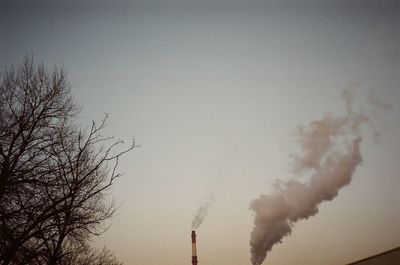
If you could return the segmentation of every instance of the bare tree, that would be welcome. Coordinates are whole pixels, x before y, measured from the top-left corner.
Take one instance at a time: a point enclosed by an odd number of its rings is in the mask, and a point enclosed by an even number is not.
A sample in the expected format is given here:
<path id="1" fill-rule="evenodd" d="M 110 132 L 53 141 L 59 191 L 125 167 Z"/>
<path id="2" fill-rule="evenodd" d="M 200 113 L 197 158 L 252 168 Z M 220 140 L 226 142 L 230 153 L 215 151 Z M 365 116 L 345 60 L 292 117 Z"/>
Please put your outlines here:
<path id="1" fill-rule="evenodd" d="M 62 261 L 61 265 L 122 265 L 122 263 L 118 261 L 114 254 L 108 249 L 104 247 L 100 252 L 94 249 L 87 246 L 72 249 L 69 253 L 79 253 L 77 254 L 67 255 Z"/>
<path id="2" fill-rule="evenodd" d="M 122 142 L 102 135 L 107 116 L 98 125 L 93 122 L 91 127 L 86 131 L 75 124 L 79 109 L 72 99 L 70 88 L 63 71 L 57 68 L 51 73 L 46 72 L 43 65 L 35 65 L 31 57 L 26 57 L 20 67 L 5 72 L 0 89 L 0 264 L 60 264 L 72 254 L 67 250 L 73 247 L 85 245 L 92 235 L 103 233 L 105 221 L 113 215 L 115 207 L 107 200 L 106 191 L 120 175 L 116 170 L 119 157 L 134 148 L 134 142 L 126 149 L 118 148 Z"/>

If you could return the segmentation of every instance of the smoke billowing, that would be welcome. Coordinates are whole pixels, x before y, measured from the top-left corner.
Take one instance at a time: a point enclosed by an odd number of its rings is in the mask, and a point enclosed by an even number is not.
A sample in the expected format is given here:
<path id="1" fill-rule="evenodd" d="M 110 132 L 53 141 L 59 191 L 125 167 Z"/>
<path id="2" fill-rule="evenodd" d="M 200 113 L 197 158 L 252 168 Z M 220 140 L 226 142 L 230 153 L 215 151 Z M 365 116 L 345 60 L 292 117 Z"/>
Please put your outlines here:
<path id="1" fill-rule="evenodd" d="M 254 227 L 251 233 L 250 243 L 251 261 L 253 265 L 260 265 L 265 259 L 268 253 L 276 243 L 281 242 L 283 238 L 291 233 L 293 225 L 299 220 L 306 219 L 317 214 L 319 205 L 325 201 L 330 201 L 336 197 L 340 189 L 350 183 L 353 173 L 363 160 L 360 151 L 360 145 L 363 139 L 361 127 L 370 121 L 370 117 L 363 113 L 354 111 L 352 106 L 354 99 L 354 94 L 352 90 L 344 90 L 343 95 L 346 108 L 346 114 L 342 116 L 335 116 L 331 114 L 327 114 L 321 119 L 313 121 L 307 125 L 298 127 L 296 132 L 297 140 L 301 150 L 299 155 L 293 155 L 293 172 L 298 175 L 305 175 L 308 181 L 291 180 L 286 182 L 277 182 L 275 191 L 268 195 L 262 195 L 250 203 L 250 208 L 255 212 Z M 383 106 L 388 109 L 388 104 Z"/>
<path id="2" fill-rule="evenodd" d="M 192 225 L 192 229 L 196 230 L 203 222 L 205 218 L 208 214 L 208 210 L 211 205 L 214 201 L 215 200 L 214 196 L 212 196 L 202 205 L 198 208 L 196 213 L 194 217 L 193 218 Z"/>

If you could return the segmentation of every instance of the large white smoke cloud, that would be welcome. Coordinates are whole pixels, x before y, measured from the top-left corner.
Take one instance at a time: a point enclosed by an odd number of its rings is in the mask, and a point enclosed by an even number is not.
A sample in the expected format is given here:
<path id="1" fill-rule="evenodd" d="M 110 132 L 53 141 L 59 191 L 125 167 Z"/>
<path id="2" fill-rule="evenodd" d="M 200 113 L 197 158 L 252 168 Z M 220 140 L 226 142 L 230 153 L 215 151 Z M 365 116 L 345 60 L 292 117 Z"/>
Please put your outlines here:
<path id="1" fill-rule="evenodd" d="M 276 182 L 277 189 L 272 194 L 262 195 L 250 203 L 250 208 L 255 212 L 254 227 L 251 233 L 250 245 L 251 261 L 253 265 L 259 265 L 265 260 L 267 253 L 275 244 L 280 242 L 283 238 L 291 233 L 293 224 L 300 220 L 308 218 L 317 214 L 319 205 L 323 202 L 332 200 L 337 196 L 340 189 L 350 183 L 353 173 L 363 160 L 360 151 L 360 145 L 363 140 L 362 136 L 361 127 L 370 121 L 370 117 L 362 112 L 355 112 L 352 107 L 354 96 L 353 90 L 344 90 L 343 95 L 347 111 L 345 115 L 338 117 L 328 113 L 321 119 L 313 121 L 305 126 L 299 126 L 297 130 L 297 140 L 301 149 L 300 154 L 291 156 L 294 160 L 293 171 L 299 175 L 307 174 L 309 181 L 303 182 L 292 180 L 285 182 Z M 390 105 L 384 105 L 384 109 L 388 109 Z M 380 105 L 384 104 L 379 101 Z"/>

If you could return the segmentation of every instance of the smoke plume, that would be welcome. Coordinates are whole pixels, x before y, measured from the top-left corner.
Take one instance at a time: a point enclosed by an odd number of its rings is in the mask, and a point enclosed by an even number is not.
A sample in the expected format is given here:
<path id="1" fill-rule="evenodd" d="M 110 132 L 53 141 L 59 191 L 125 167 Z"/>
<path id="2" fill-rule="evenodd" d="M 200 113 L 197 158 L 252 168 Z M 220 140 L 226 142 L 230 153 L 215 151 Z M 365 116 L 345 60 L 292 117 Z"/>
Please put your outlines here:
<path id="1" fill-rule="evenodd" d="M 192 229 L 195 230 L 202 224 L 205 218 L 208 214 L 208 210 L 210 206 L 211 206 L 215 199 L 214 196 L 212 196 L 202 205 L 198 208 L 196 213 L 194 217 L 193 218 L 192 225 Z"/>
<path id="2" fill-rule="evenodd" d="M 342 95 L 345 101 L 346 114 L 342 116 L 335 116 L 331 114 L 327 114 L 321 119 L 313 121 L 307 125 L 298 127 L 296 133 L 297 141 L 301 150 L 299 155 L 293 155 L 293 171 L 298 175 L 306 175 L 307 181 L 292 180 L 285 182 L 276 182 L 276 190 L 270 195 L 262 195 L 250 203 L 250 209 L 255 212 L 254 227 L 251 233 L 250 243 L 251 261 L 253 265 L 260 265 L 274 245 L 281 242 L 283 238 L 291 233 L 293 225 L 299 220 L 306 219 L 317 214 L 319 205 L 325 201 L 330 201 L 336 197 L 340 189 L 350 183 L 353 173 L 363 160 L 360 151 L 360 146 L 362 139 L 361 127 L 371 119 L 361 112 L 355 112 L 352 107 L 354 96 L 353 90 L 345 90 Z"/>

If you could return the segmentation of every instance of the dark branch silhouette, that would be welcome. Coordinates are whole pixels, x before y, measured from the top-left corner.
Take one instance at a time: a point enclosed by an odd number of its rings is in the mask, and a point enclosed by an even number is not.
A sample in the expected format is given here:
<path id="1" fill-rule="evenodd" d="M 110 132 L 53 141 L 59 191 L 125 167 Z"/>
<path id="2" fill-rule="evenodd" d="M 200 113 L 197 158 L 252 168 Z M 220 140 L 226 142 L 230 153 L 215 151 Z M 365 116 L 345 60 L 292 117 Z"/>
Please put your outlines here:
<path id="1" fill-rule="evenodd" d="M 70 93 L 70 88 L 63 70 L 55 68 L 51 74 L 45 70 L 43 64 L 35 65 L 31 57 L 26 57 L 17 69 L 12 68 L 6 71 L 0 84 L 0 265 L 15 264 L 119 264 L 108 251 L 96 253 L 86 245 L 91 236 L 100 234 L 106 230 L 105 221 L 113 215 L 115 209 L 106 196 L 106 191 L 121 174 L 116 171 L 120 156 L 135 148 L 134 141 L 128 148 L 120 149 L 123 142 L 102 135 L 108 115 L 97 125 L 94 121 L 87 131 L 76 125 L 76 120 L 79 110 Z M 102 255 L 111 262 L 96 263 L 94 259 L 101 259 Z M 93 257 L 92 263 L 86 263 L 81 259 Z"/>

